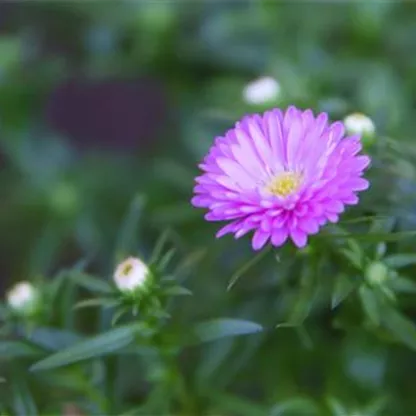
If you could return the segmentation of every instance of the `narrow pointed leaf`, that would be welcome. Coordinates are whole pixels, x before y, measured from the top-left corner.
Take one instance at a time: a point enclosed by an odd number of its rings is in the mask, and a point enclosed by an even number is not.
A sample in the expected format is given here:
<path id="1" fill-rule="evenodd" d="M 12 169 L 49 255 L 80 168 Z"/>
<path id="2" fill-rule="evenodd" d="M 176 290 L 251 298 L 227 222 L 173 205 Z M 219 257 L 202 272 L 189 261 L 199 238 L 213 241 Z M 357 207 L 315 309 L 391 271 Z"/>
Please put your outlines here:
<path id="1" fill-rule="evenodd" d="M 118 321 L 129 311 L 129 308 L 127 307 L 122 307 L 114 313 L 114 314 L 111 321 L 111 326 L 115 326 Z"/>
<path id="2" fill-rule="evenodd" d="M 105 307 L 103 308 L 113 307 L 119 304 L 118 300 L 114 298 L 96 298 L 92 299 L 89 299 L 81 301 L 76 304 L 75 303 L 74 309 L 78 309 L 92 307 Z"/>
<path id="3" fill-rule="evenodd" d="M 357 283 L 349 276 L 343 275 L 339 275 L 336 279 L 333 290 L 331 300 L 331 305 L 332 309 L 336 308 L 340 303 L 344 301 L 353 290 L 357 287 Z"/>
<path id="4" fill-rule="evenodd" d="M 332 412 L 332 416 L 343 416 L 349 413 L 348 412 L 348 411 L 341 402 L 337 399 L 333 397 L 328 397 L 326 400 L 327 403 Z"/>
<path id="5" fill-rule="evenodd" d="M 416 254 L 395 254 L 397 255 L 392 255 L 385 258 L 384 261 L 387 266 L 395 269 L 405 267 L 414 264 L 416 264 Z"/>
<path id="6" fill-rule="evenodd" d="M 162 233 L 156 242 L 155 247 L 154 245 L 153 251 L 150 257 L 149 264 L 149 265 L 153 265 L 157 263 L 160 259 L 162 255 L 165 244 L 166 244 L 171 233 L 170 229 L 166 229 L 166 230 L 162 232 Z"/>
<path id="7" fill-rule="evenodd" d="M 27 384 L 26 378 L 20 370 L 17 367 L 14 371 L 12 386 L 12 395 L 14 415 L 19 416 L 36 416 L 38 413 L 37 407 L 33 396 Z"/>
<path id="8" fill-rule="evenodd" d="M 127 325 L 129 326 L 120 327 L 81 342 L 74 345 L 64 350 L 58 352 L 34 364 L 30 369 L 32 371 L 47 370 L 60 367 L 87 359 L 95 358 L 113 353 L 128 345 L 134 340 L 135 336 L 141 328 L 140 324 Z"/>
<path id="9" fill-rule="evenodd" d="M 416 293 L 416 282 L 413 281 L 409 279 L 399 276 L 394 278 L 389 282 L 389 287 L 394 291 L 400 293 Z"/>
<path id="10" fill-rule="evenodd" d="M 144 203 L 144 199 L 142 195 L 137 195 L 133 200 L 130 205 L 129 209 L 126 216 L 120 229 L 116 246 L 116 261 L 117 263 L 121 261 L 133 251 L 136 249 L 138 227 L 140 219 L 141 214 L 143 210 Z"/>
<path id="11" fill-rule="evenodd" d="M 416 328 L 415 324 L 392 307 L 387 307 L 383 309 L 382 322 L 383 324 L 396 339 L 400 341 L 411 349 L 416 350 Z"/>
<path id="12" fill-rule="evenodd" d="M 262 326 L 256 323 L 249 321 L 236 319 L 220 318 L 199 323 L 194 329 L 195 336 L 199 342 L 210 342 L 222 338 L 257 333 L 263 330 Z"/>
<path id="13" fill-rule="evenodd" d="M 364 413 L 365 414 L 371 416 L 375 416 L 379 415 L 381 416 L 387 406 L 389 401 L 388 401 L 387 397 L 378 397 L 370 402 L 369 404 L 365 406 Z"/>
<path id="14" fill-rule="evenodd" d="M 379 326 L 381 318 L 381 309 L 379 300 L 374 290 L 364 285 L 362 285 L 359 290 L 359 292 L 363 308 L 367 316 L 374 325 Z"/>
<path id="15" fill-rule="evenodd" d="M 0 341 L 0 359 L 10 359 L 24 357 L 38 356 L 44 354 L 44 352 L 42 349 L 22 341 Z"/>
<path id="16" fill-rule="evenodd" d="M 157 266 L 158 270 L 161 272 L 165 271 L 167 267 L 173 258 L 176 252 L 176 248 L 172 248 L 163 255 L 162 256 L 159 260 Z"/>
<path id="17" fill-rule="evenodd" d="M 57 328 L 45 327 L 39 327 L 30 332 L 28 339 L 33 343 L 42 348 L 54 351 L 60 350 L 66 348 L 79 342 L 83 339 L 80 335 L 74 332 L 63 330 Z M 18 332 L 22 337 L 25 336 L 26 332 L 25 328 L 19 328 Z"/>
<path id="18" fill-rule="evenodd" d="M 263 250 L 246 263 L 233 274 L 231 278 L 227 287 L 227 291 L 231 290 L 232 288 L 241 277 L 251 268 L 257 263 L 264 258 L 271 248 L 269 246 Z"/>
<path id="19" fill-rule="evenodd" d="M 192 292 L 188 289 L 184 287 L 178 286 L 173 286 L 175 287 L 168 288 L 164 291 L 165 295 L 172 296 L 191 296 L 192 294 Z"/>
<path id="20" fill-rule="evenodd" d="M 310 399 L 300 397 L 287 400 L 277 404 L 272 408 L 269 414 L 271 416 L 301 415 L 306 415 L 310 416 L 317 415 L 317 416 L 321 414 L 319 407 Z"/>

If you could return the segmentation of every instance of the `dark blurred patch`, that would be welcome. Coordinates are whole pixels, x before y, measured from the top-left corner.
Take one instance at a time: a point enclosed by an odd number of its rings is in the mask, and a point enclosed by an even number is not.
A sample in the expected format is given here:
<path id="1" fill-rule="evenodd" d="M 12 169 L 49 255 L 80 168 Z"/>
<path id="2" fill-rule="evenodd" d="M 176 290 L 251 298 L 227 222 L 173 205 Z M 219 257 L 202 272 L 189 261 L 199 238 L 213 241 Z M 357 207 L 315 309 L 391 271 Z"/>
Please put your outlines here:
<path id="1" fill-rule="evenodd" d="M 150 144 L 156 138 L 167 119 L 167 101 L 165 92 L 161 84 L 151 79 L 98 81 L 74 79 L 66 82 L 56 88 L 49 98 L 46 110 L 46 120 L 49 125 L 58 132 L 67 136 L 73 141 L 76 147 L 89 147 L 119 149 L 130 149 Z"/>
<path id="2" fill-rule="evenodd" d="M 10 2 L 2 1 L 0 1 L 0 34 L 3 34 L 8 32 L 10 24 L 9 24 L 13 13 L 15 9 L 14 4 Z"/>

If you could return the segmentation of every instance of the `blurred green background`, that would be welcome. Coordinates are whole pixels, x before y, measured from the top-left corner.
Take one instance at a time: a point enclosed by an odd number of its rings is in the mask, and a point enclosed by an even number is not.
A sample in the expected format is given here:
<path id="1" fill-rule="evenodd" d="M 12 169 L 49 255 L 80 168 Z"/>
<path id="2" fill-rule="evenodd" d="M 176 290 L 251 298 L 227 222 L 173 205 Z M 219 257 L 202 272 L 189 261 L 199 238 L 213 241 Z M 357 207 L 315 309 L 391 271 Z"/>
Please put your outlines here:
<path id="1" fill-rule="evenodd" d="M 373 149 L 372 188 L 363 198 L 362 204 L 345 214 L 349 219 L 368 214 L 388 216 L 396 230 L 412 229 L 416 224 L 415 151 L 413 143 L 416 126 L 416 5 L 410 1 L 151 1 L 0 2 L 0 278 L 2 292 L 15 281 L 52 277 L 63 267 L 69 267 L 82 258 L 91 258 L 90 271 L 111 277 L 118 231 L 134 197 L 143 202 L 138 233 L 140 254 L 148 256 L 162 230 L 173 229 L 174 243 L 183 257 L 200 261 L 185 281 L 195 296 L 176 302 L 173 319 L 181 326 L 198 319 L 226 316 L 250 319 L 272 326 L 285 320 L 297 294 L 296 281 L 303 272 L 302 254 L 286 248 L 279 251 L 285 262 L 269 257 L 247 273 L 231 292 L 226 289 L 232 274 L 253 257 L 248 237 L 234 242 L 231 237 L 215 240 L 217 225 L 204 222 L 203 213 L 190 205 L 196 167 L 217 134 L 221 134 L 245 113 L 291 104 L 328 112 L 334 121 L 358 110 L 370 116 L 376 125 L 378 142 Z M 345 311 L 334 311 L 319 301 L 307 324 L 309 334 L 288 328 L 239 339 L 218 341 L 206 347 L 185 352 L 182 364 L 196 414 L 227 415 L 281 414 L 410 415 L 416 413 L 415 381 L 416 357 L 408 347 L 388 342 L 364 323 L 353 301 Z M 244 102 L 243 89 L 250 82 L 264 75 L 276 78 L 282 89 L 278 96 L 264 107 Z M 146 382 L 138 388 L 135 372 L 126 365 L 123 401 L 139 405 L 148 392 Z M 343 274 L 356 274 L 328 254 L 323 269 L 328 282 Z M 414 252 L 415 239 L 387 246 L 393 253 Z M 416 304 L 409 292 L 403 302 L 407 317 L 416 318 Z M 342 327 L 333 323 L 341 314 L 350 324 Z M 362 252 L 374 250 L 374 242 L 360 245 Z M 65 401 L 76 401 L 76 393 L 65 396 Z M 84 321 L 79 327 L 89 331 Z"/>

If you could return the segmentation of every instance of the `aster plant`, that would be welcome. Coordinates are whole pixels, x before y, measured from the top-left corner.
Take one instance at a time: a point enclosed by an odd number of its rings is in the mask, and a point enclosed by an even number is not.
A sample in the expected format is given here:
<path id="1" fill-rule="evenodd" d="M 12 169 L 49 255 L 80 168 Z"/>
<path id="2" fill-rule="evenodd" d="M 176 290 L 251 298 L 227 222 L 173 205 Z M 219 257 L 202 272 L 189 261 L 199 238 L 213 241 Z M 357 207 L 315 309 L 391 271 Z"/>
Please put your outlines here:
<path id="1" fill-rule="evenodd" d="M 370 163 L 370 157 L 360 154 L 362 147 L 359 135 L 345 135 L 345 128 L 342 122 L 330 122 L 326 113 L 315 114 L 310 110 L 301 110 L 291 105 L 286 111 L 275 109 L 264 113 L 246 116 L 222 136 L 217 137 L 207 156 L 199 166 L 204 173 L 196 178 L 195 195 L 191 201 L 194 206 L 208 209 L 205 219 L 209 221 L 228 221 L 226 225 L 218 231 L 217 238 L 232 232 L 237 239 L 253 230 L 252 246 L 254 250 L 259 250 L 269 242 L 276 247 L 282 246 L 289 238 L 299 248 L 306 247 L 309 235 L 315 234 L 328 222 L 336 223 L 347 205 L 358 204 L 358 192 L 366 190 L 370 183 L 361 176 Z"/>

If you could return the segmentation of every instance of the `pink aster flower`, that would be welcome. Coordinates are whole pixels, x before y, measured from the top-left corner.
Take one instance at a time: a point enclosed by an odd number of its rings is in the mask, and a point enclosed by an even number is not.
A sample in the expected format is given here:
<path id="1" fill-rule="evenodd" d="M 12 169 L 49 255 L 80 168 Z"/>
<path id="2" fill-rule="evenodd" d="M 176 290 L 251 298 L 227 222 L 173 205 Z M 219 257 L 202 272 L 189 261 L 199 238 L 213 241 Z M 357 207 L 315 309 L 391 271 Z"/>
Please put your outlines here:
<path id="1" fill-rule="evenodd" d="M 252 246 L 256 250 L 261 249 L 269 240 L 273 246 L 281 246 L 289 237 L 298 248 L 306 245 L 308 235 L 316 233 L 327 222 L 337 222 L 346 205 L 358 204 L 357 192 L 367 189 L 370 183 L 361 176 L 370 162 L 369 156 L 358 155 L 361 149 L 360 136 L 344 136 L 344 125 L 340 122 L 329 123 L 326 112 L 315 116 L 311 110 L 303 111 L 291 106 L 284 113 L 279 109 L 268 111 L 262 115 L 246 116 L 222 137 L 217 137 L 207 156 L 199 166 L 205 172 L 197 178 L 192 205 L 210 210 L 204 217 L 209 221 L 229 221 L 217 234 L 217 238 L 231 232 L 238 238 L 253 230 Z"/>

